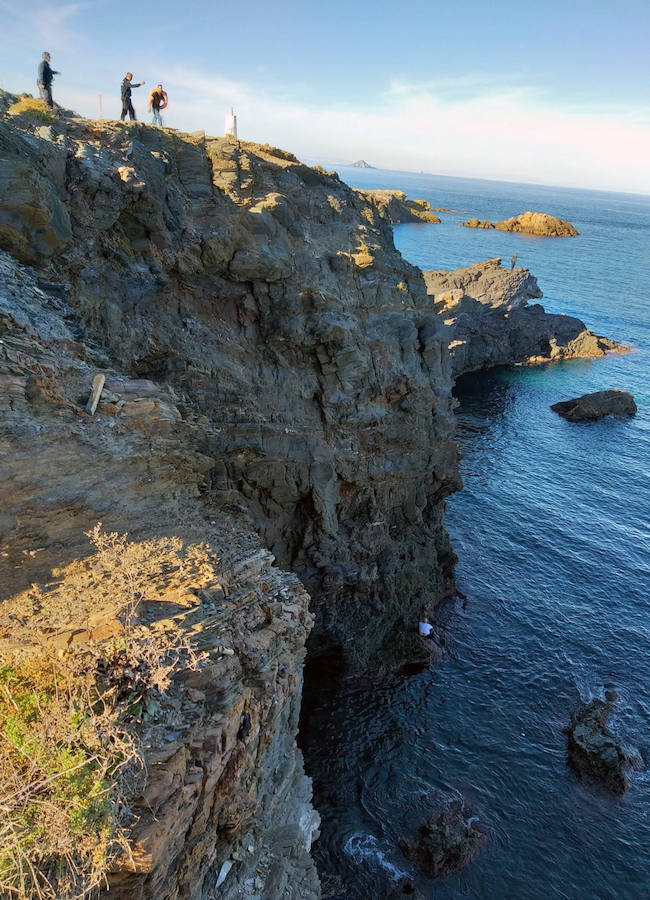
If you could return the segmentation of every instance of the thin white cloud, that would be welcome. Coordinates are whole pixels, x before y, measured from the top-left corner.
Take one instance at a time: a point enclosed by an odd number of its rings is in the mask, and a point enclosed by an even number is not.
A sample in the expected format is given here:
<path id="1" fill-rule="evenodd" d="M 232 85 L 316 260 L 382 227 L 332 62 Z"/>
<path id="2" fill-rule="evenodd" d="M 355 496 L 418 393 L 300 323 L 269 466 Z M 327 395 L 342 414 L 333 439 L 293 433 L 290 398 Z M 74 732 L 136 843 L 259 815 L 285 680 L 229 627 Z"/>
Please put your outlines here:
<path id="1" fill-rule="evenodd" d="M 30 47 L 36 42 L 48 47 L 70 45 L 77 37 L 71 23 L 79 12 L 92 8 L 93 4 L 77 2 L 58 5 L 47 3 L 37 5 L 0 0 L 0 11 L 10 17 L 10 21 L 5 22 L 6 32 L 11 36 L 12 44 L 18 42 Z"/>
<path id="2" fill-rule="evenodd" d="M 507 82 L 495 74 L 468 71 L 458 78 L 445 76 L 416 83 L 397 78 L 390 80 L 382 92 L 369 93 L 364 105 L 353 105 L 338 96 L 315 99 L 313 103 L 298 102 L 295 88 L 249 70 L 244 80 L 211 75 L 184 66 L 167 64 L 145 52 L 139 56 L 138 79 L 145 76 L 150 84 L 162 79 L 170 98 L 166 123 L 182 130 L 204 129 L 209 134 L 222 134 L 225 112 L 233 105 L 238 116 L 240 138 L 276 144 L 305 157 L 338 164 L 362 157 L 378 167 L 650 193 L 650 107 L 597 107 L 594 101 L 582 108 L 551 96 L 547 89 L 527 85 L 523 73 L 509 74 Z M 91 63 L 80 54 L 73 72 L 66 63 L 66 78 L 57 82 L 56 100 L 94 118 L 98 111 L 98 92 L 104 92 L 104 115 L 119 115 L 119 79 L 114 60 L 101 59 L 101 50 Z M 87 4 L 69 3 L 53 12 L 49 27 L 71 31 L 76 13 Z M 135 106 L 144 118 L 146 87 L 134 95 Z M 39 10 L 21 13 L 23 23 L 38 20 Z M 86 72 L 93 72 L 96 82 L 90 85 Z M 8 7 L 7 0 L 0 0 L 0 10 Z"/>

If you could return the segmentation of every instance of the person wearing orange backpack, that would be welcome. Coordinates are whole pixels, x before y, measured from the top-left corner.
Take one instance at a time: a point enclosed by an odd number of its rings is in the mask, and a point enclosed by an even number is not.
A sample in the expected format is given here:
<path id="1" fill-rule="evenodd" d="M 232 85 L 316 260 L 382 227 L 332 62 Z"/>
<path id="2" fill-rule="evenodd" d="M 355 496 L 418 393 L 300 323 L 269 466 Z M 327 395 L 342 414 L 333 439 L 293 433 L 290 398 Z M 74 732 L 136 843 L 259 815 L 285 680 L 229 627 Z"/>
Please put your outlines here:
<path id="1" fill-rule="evenodd" d="M 152 124 L 162 126 L 163 122 L 160 113 L 160 111 L 166 108 L 168 104 L 168 95 L 163 89 L 162 85 L 158 84 L 150 93 L 149 98 L 148 111 L 153 113 Z"/>

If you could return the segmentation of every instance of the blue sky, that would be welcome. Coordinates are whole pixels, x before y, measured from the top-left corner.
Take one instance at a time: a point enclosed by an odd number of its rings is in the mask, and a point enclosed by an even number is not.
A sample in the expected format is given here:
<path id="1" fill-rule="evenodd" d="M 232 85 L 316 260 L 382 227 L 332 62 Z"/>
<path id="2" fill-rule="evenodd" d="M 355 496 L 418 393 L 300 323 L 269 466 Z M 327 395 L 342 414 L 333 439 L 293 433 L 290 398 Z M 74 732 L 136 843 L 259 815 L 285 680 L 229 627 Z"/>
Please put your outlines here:
<path id="1" fill-rule="evenodd" d="M 34 91 L 35 71 L 43 49 L 51 51 L 54 68 L 62 71 L 54 86 L 55 100 L 95 117 L 101 91 L 104 117 L 119 117 L 119 82 L 128 69 L 148 84 L 134 93 L 135 107 L 145 120 L 148 88 L 161 80 L 171 97 L 165 124 L 183 129 L 222 134 L 225 111 L 233 104 L 238 115 L 240 137 L 279 145 L 305 158 L 337 164 L 362 157 L 379 167 L 650 193 L 650 112 L 649 85 L 650 0 L 568 0 L 518 0 L 447 2 L 408 0 L 389 5 L 359 0 L 355 3 L 250 0 L 246 3 L 89 0 L 68 3 L 0 1 L 0 32 L 4 46 L 0 62 L 0 86 L 13 92 Z"/>

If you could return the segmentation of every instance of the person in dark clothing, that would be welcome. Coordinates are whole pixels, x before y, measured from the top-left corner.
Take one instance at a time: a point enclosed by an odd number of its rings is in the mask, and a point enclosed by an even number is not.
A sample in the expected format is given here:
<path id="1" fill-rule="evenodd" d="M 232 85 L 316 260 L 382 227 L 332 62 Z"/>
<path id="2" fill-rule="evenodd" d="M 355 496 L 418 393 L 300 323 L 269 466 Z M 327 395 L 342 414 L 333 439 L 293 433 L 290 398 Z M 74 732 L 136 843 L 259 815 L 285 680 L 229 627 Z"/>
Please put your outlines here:
<path id="1" fill-rule="evenodd" d="M 132 73 L 127 73 L 121 85 L 121 91 L 122 107 L 121 120 L 124 121 L 128 112 L 131 121 L 136 121 L 137 117 L 131 101 L 131 92 L 132 88 L 141 86 L 145 84 L 144 80 L 135 84 L 131 82 L 133 77 Z"/>
<path id="2" fill-rule="evenodd" d="M 54 75 L 61 74 L 50 68 L 50 54 L 44 51 L 42 55 L 42 60 L 38 68 L 37 85 L 41 99 L 46 102 L 51 109 L 54 105 L 52 95 L 52 83 Z"/>

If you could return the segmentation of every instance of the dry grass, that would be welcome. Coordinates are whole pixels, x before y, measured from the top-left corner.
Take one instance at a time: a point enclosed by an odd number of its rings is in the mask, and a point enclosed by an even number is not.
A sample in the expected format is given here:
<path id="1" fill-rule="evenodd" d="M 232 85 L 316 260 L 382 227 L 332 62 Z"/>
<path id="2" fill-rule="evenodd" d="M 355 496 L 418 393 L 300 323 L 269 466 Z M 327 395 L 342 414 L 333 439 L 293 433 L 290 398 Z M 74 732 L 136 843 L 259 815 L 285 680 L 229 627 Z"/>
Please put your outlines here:
<path id="1" fill-rule="evenodd" d="M 182 583 L 185 568 L 195 581 L 213 572 L 204 548 L 184 550 L 181 540 L 173 538 L 139 543 L 127 541 L 127 535 L 105 534 L 99 525 L 88 535 L 97 552 L 84 564 L 71 568 L 53 590 L 34 587 L 3 607 L 0 619 L 0 896 L 10 898 L 87 898 L 107 884 L 107 874 L 118 857 L 129 852 L 129 833 L 134 821 L 129 802 L 143 791 L 146 774 L 136 735 L 148 712 L 169 689 L 175 671 L 198 665 L 193 648 L 169 633 L 151 630 L 139 621 L 140 606 L 172 579 Z M 104 638 L 97 640 L 91 627 L 99 623 Z M 76 628 L 83 640 L 72 641 Z"/>
<path id="2" fill-rule="evenodd" d="M 74 676 L 47 669 L 18 670 L 6 665 L 0 671 L 0 734 L 3 744 L 0 762 L 0 894 L 4 897 L 74 898 L 86 896 L 105 883 L 106 873 L 113 860 L 128 848 L 127 817 L 129 788 L 137 772 L 144 771 L 136 743 L 121 721 L 121 711 L 109 692 L 98 690 L 92 671 Z"/>
<path id="3" fill-rule="evenodd" d="M 13 116 L 18 116 L 27 121 L 42 124 L 51 124 L 57 120 L 57 116 L 43 100 L 34 98 L 27 96 L 23 96 L 8 108 L 7 114 Z"/>

